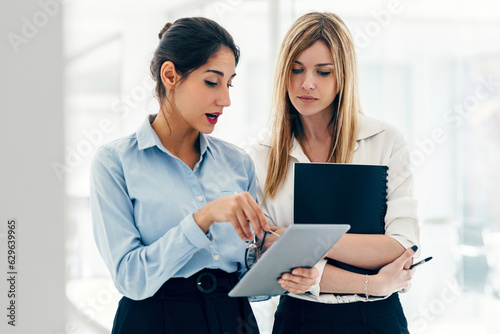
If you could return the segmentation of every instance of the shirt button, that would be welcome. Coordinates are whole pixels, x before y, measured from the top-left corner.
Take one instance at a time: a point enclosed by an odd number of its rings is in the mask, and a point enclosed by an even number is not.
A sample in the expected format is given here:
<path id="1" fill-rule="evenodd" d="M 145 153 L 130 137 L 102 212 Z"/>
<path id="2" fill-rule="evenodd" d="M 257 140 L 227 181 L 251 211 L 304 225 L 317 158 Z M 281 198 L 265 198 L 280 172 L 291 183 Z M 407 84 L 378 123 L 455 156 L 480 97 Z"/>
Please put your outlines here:
<path id="1" fill-rule="evenodd" d="M 219 255 L 215 255 L 213 256 L 214 260 L 218 261 L 217 260 L 219 259 Z"/>
<path id="2" fill-rule="evenodd" d="M 203 197 L 202 196 L 198 196 L 197 199 L 200 203 L 203 199 Z"/>
<path id="3" fill-rule="evenodd" d="M 237 194 L 239 193 L 236 191 L 234 191 L 235 196 Z"/>
<path id="4" fill-rule="evenodd" d="M 197 170 L 199 168 L 199 164 L 196 164 L 195 167 Z"/>

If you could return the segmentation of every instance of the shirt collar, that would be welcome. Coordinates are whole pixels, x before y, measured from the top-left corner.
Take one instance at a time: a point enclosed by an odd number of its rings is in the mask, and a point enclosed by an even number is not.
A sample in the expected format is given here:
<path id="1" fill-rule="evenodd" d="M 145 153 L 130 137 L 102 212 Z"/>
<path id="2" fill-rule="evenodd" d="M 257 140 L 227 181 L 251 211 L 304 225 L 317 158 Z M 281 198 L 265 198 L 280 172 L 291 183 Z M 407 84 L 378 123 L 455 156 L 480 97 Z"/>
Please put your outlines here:
<path id="1" fill-rule="evenodd" d="M 358 141 L 371 137 L 385 130 L 381 123 L 375 119 L 369 117 L 362 114 L 358 114 L 358 131 L 356 139 L 355 150 L 359 147 Z M 293 136 L 293 145 L 291 150 L 290 155 L 295 158 L 300 162 L 309 162 L 309 160 L 303 151 L 301 146 L 297 139 Z M 270 143 L 268 139 L 261 144 L 265 146 L 270 147 Z"/>
<path id="2" fill-rule="evenodd" d="M 164 147 L 153 129 L 151 125 L 156 118 L 157 114 L 149 114 L 141 126 L 136 133 L 138 144 L 139 151 L 140 150 L 146 149 L 150 147 L 155 146 Z"/>
<path id="3" fill-rule="evenodd" d="M 307 156 L 304 152 L 301 145 L 300 144 L 296 137 L 294 135 L 293 139 L 292 148 L 290 152 L 290 156 L 294 157 L 293 158 L 297 159 L 298 162 L 310 162 L 309 158 Z"/>
<path id="4" fill-rule="evenodd" d="M 161 141 L 154 130 L 151 125 L 156 118 L 157 114 L 150 114 L 143 123 L 136 133 L 138 144 L 139 150 L 143 150 L 151 147 L 156 146 L 169 154 L 172 154 L 162 145 Z M 201 156 L 203 156 L 207 150 L 215 160 L 207 135 L 201 133 L 199 134 L 200 148 L 200 152 Z"/>
<path id="5" fill-rule="evenodd" d="M 358 126 L 357 141 L 368 138 L 377 134 L 385 130 L 381 123 L 375 119 L 366 116 L 362 114 L 359 114 L 358 121 Z"/>
<path id="6" fill-rule="evenodd" d="M 215 157 L 212 151 L 212 149 L 210 145 L 210 142 L 207 135 L 200 132 L 199 134 L 200 148 L 200 153 L 202 157 L 207 150 L 215 161 Z"/>

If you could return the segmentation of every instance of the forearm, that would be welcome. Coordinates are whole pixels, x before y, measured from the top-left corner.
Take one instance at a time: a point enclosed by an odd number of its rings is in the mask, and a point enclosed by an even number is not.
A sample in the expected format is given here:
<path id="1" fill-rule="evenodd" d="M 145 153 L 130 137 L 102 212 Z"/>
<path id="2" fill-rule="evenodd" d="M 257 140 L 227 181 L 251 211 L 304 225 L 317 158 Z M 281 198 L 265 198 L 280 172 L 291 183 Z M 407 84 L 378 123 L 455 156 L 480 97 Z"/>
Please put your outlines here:
<path id="1" fill-rule="evenodd" d="M 320 293 L 340 293 L 359 294 L 364 293 L 364 289 L 365 275 L 363 275 L 347 271 L 331 265 L 327 264 L 324 269 L 320 282 Z"/>
<path id="2" fill-rule="evenodd" d="M 376 296 L 387 296 L 394 292 L 408 287 L 415 270 L 406 270 L 407 265 L 411 260 L 417 250 L 416 246 L 405 250 L 399 257 L 389 264 L 380 269 L 376 275 L 365 275 L 349 272 L 334 266 L 327 264 L 323 271 L 320 282 L 320 292 L 326 293 L 366 294 Z"/>
<path id="3" fill-rule="evenodd" d="M 378 269 L 394 260 L 404 252 L 405 248 L 398 242 L 391 237 L 384 235 L 350 234 L 345 234 L 330 250 L 327 254 L 326 257 L 361 268 L 372 269 Z"/>

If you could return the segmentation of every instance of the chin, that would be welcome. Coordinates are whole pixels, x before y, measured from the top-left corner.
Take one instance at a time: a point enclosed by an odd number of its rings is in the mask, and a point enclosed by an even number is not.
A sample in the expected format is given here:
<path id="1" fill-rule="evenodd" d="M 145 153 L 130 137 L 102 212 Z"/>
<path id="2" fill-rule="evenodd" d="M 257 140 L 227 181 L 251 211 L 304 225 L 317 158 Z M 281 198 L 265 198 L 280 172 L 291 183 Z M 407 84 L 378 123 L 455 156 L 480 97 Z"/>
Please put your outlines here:
<path id="1" fill-rule="evenodd" d="M 214 126 L 210 128 L 205 128 L 199 129 L 199 132 L 204 134 L 208 134 L 207 135 L 212 133 L 214 131 L 215 127 Z"/>
<path id="2" fill-rule="evenodd" d="M 307 117 L 308 116 L 312 116 L 319 113 L 321 111 L 319 110 L 314 110 L 307 108 L 302 108 L 302 110 L 297 110 L 300 115 L 303 116 Z"/>

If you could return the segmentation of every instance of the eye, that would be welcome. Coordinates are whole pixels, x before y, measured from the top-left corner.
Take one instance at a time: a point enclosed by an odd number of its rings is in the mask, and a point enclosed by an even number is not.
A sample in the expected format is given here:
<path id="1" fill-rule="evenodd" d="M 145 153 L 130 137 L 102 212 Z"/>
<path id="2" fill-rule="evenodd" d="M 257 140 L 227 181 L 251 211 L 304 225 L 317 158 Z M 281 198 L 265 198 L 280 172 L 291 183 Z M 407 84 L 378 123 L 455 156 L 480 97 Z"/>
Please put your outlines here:
<path id="1" fill-rule="evenodd" d="M 233 87 L 234 87 L 233 84 L 228 83 L 227 86 L 228 88 Z"/>
<path id="2" fill-rule="evenodd" d="M 295 74 L 299 74 L 303 72 L 303 69 L 292 69 L 292 73 Z"/>
<path id="3" fill-rule="evenodd" d="M 325 77 L 331 74 L 331 72 L 321 71 L 316 72 L 320 75 Z"/>
<path id="4" fill-rule="evenodd" d="M 213 82 L 206 80 L 205 81 L 206 85 L 210 87 L 214 87 L 217 86 L 217 82 Z"/>

